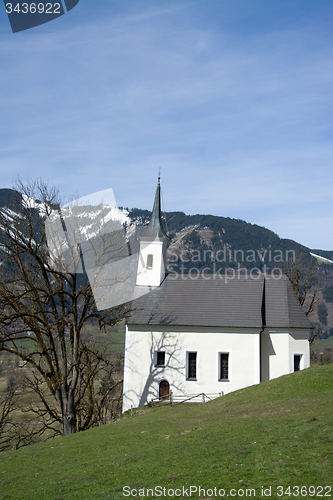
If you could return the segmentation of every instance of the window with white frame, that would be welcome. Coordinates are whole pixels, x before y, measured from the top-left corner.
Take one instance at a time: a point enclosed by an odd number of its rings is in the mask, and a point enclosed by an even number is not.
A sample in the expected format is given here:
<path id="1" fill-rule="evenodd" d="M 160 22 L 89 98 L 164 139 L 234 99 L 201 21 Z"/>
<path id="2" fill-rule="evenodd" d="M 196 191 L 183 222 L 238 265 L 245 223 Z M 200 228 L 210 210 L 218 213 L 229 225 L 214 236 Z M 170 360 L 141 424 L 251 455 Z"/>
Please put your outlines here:
<path id="1" fill-rule="evenodd" d="M 153 269 L 153 254 L 149 254 L 147 255 L 147 259 L 146 268 L 149 269 Z"/>
<path id="2" fill-rule="evenodd" d="M 159 351 L 155 351 L 155 366 L 165 366 L 165 351 L 163 351 L 157 350 Z"/>
<path id="3" fill-rule="evenodd" d="M 197 380 L 197 352 L 187 352 L 186 369 L 186 379 L 189 380 Z"/>
<path id="4" fill-rule="evenodd" d="M 219 355 L 219 381 L 228 381 L 229 379 L 229 353 L 220 352 Z"/>

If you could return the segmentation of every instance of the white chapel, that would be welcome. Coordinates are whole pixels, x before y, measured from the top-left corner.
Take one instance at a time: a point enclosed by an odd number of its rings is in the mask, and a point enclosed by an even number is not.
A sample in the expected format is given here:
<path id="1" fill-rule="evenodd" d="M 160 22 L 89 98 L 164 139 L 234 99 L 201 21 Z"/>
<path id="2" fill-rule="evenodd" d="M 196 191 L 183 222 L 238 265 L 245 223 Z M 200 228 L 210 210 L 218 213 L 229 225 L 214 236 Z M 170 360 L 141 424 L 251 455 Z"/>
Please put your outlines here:
<path id="1" fill-rule="evenodd" d="M 310 366 L 309 335 L 311 326 L 295 294 L 289 279 L 285 275 L 279 279 L 263 274 L 258 276 L 238 275 L 232 280 L 225 280 L 222 275 L 202 275 L 193 279 L 188 275 L 166 274 L 164 260 L 169 239 L 164 229 L 161 214 L 160 181 L 158 181 L 151 219 L 141 238 L 137 278 L 137 287 L 151 287 L 152 291 L 135 301 L 134 309 L 126 326 L 123 401 L 123 412 L 148 403 L 152 398 L 167 397 L 171 391 L 176 397 L 202 393 L 209 394 L 227 393 L 306 368 Z"/>

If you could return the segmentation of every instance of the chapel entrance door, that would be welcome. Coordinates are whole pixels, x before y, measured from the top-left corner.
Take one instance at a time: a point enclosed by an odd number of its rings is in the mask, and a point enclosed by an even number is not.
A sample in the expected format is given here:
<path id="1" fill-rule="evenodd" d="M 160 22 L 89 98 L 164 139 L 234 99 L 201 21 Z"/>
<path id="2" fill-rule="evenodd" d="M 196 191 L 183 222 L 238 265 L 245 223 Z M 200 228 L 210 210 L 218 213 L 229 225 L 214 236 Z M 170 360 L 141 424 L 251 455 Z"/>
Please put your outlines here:
<path id="1" fill-rule="evenodd" d="M 169 382 L 166 380 L 162 380 L 159 384 L 159 399 L 162 400 L 168 400 L 169 398 L 170 389 Z"/>

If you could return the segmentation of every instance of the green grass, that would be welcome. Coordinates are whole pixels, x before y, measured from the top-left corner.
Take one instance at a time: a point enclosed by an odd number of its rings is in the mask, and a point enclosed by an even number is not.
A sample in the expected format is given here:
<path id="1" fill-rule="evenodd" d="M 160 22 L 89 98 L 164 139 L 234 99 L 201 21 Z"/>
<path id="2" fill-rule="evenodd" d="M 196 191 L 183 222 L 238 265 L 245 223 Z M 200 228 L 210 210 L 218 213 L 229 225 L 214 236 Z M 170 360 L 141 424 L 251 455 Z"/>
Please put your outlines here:
<path id="1" fill-rule="evenodd" d="M 278 496 L 276 488 L 279 484 L 285 488 L 289 486 L 333 486 L 333 365 L 318 366 L 259 385 L 235 392 L 204 405 L 183 405 L 176 407 L 148 408 L 136 410 L 132 417 L 126 415 L 113 424 L 6 453 L 0 454 L 0 498 L 39 500 L 51 500 L 148 498 L 137 490 L 133 496 L 123 497 L 123 487 L 127 485 L 135 489 L 159 486 L 174 489 L 195 485 L 204 488 L 224 488 L 227 496 L 231 487 L 244 492 L 248 488 L 256 488 L 256 498 L 262 498 L 261 487 L 273 486 L 270 498 L 297 498 L 294 494 Z M 222 498 L 207 493 L 193 494 L 192 498 Z M 299 494 L 298 498 L 319 498 L 316 496 Z M 322 496 L 330 491 L 323 489 Z M 244 498 L 241 493 L 236 498 Z"/>
<path id="2" fill-rule="evenodd" d="M 96 346 L 104 348 L 108 351 L 120 352 L 124 353 L 125 347 L 125 320 L 122 320 L 113 327 L 106 327 L 106 331 L 100 330 L 98 326 L 87 325 L 84 331 L 84 335 L 89 335 L 89 339 L 92 343 L 96 342 Z"/>
<path id="3" fill-rule="evenodd" d="M 330 347 L 333 347 L 333 336 L 330 336 L 329 338 L 323 339 L 316 338 L 313 343 L 311 347 L 311 349 L 318 350 Z"/>

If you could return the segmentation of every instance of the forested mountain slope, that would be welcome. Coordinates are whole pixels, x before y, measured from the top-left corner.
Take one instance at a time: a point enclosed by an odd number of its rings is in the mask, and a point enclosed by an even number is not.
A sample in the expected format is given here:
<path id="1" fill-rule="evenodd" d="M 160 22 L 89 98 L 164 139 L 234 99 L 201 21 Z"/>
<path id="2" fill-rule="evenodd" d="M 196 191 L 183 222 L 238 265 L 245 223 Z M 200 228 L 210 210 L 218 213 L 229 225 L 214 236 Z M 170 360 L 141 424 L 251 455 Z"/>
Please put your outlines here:
<path id="1" fill-rule="evenodd" d="M 333 260 L 333 251 L 325 251 L 318 249 L 310 249 L 292 240 L 280 238 L 277 234 L 266 228 L 237 219 L 202 214 L 188 215 L 182 212 L 170 212 L 165 214 L 165 228 L 169 234 L 170 240 L 167 256 L 167 267 L 169 272 L 188 273 L 196 274 L 201 273 L 226 273 L 240 272 L 244 273 L 271 272 L 285 272 L 289 261 L 295 260 L 304 267 L 312 266 L 314 270 L 310 294 L 317 290 L 317 302 L 315 310 L 309 317 L 312 322 L 320 326 L 322 337 L 333 335 L 333 265 L 326 263 L 321 263 L 311 256 L 310 252 L 328 259 Z M 150 217 L 150 211 L 136 208 L 130 209 L 122 209 L 127 220 L 133 225 L 138 226 L 148 224 Z M 10 189 L 0 189 L 0 207 L 5 207 L 14 211 L 22 199 L 21 193 Z M 36 200 L 35 208 L 37 216 L 38 208 L 38 200 Z"/>

